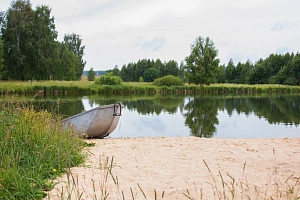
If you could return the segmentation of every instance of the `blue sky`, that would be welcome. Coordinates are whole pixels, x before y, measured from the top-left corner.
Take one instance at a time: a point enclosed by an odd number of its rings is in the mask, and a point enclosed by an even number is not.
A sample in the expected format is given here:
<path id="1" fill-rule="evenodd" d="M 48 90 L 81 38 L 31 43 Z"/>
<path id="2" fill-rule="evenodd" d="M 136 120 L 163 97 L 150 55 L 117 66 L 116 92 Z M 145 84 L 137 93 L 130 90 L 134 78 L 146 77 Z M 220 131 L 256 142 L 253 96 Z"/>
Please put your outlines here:
<path id="1" fill-rule="evenodd" d="M 62 40 L 64 33 L 75 33 L 80 35 L 86 48 L 84 58 L 87 63 L 85 70 L 89 70 L 92 66 L 94 70 L 101 70 L 112 69 L 116 64 L 120 69 L 125 64 L 136 62 L 140 59 L 147 58 L 156 60 L 158 58 L 163 61 L 175 60 L 179 63 L 190 54 L 190 45 L 198 36 L 209 37 L 213 40 L 218 51 L 218 56 L 222 64 L 227 64 L 231 57 L 235 64 L 239 62 L 245 62 L 249 59 L 254 62 L 261 58 L 265 58 L 272 53 L 298 52 L 300 45 L 300 0 L 294 0 L 174 0 L 84 0 L 31 0 L 33 7 L 43 4 L 52 8 L 52 14 L 55 18 L 56 29 L 59 34 L 58 41 Z M 0 0 L 0 10 L 6 10 L 10 5 L 10 0 Z"/>

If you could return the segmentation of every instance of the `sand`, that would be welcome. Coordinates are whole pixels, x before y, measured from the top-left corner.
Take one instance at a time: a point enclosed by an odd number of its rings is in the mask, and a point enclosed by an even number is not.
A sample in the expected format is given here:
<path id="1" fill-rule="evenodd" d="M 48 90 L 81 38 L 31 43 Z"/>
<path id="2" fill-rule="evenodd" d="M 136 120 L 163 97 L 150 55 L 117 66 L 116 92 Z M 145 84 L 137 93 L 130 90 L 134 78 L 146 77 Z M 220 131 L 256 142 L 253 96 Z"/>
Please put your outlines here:
<path id="1" fill-rule="evenodd" d="M 249 199 L 270 199 L 270 195 L 274 199 L 288 199 L 287 195 L 293 199 L 300 196 L 300 185 L 297 181 L 300 177 L 300 138 L 264 139 L 227 139 L 213 138 L 209 139 L 193 137 L 179 137 L 175 138 L 146 138 L 116 139 L 110 138 L 98 140 L 87 140 L 96 144 L 88 149 L 88 158 L 84 165 L 72 168 L 70 172 L 56 180 L 57 184 L 53 190 L 49 192 L 50 199 L 67 199 L 67 195 L 71 195 L 71 199 L 106 199 L 131 199 Z"/>

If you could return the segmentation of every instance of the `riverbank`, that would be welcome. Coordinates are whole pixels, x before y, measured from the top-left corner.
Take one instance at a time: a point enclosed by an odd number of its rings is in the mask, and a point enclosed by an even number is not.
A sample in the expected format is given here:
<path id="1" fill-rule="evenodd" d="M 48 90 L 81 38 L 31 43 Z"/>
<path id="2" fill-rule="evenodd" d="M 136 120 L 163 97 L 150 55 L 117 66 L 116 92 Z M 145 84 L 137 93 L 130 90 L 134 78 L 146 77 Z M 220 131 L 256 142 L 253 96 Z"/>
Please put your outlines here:
<path id="1" fill-rule="evenodd" d="M 91 81 L 29 81 L 25 82 L 17 81 L 2 81 L 0 84 L 0 95 L 12 95 L 14 94 L 31 96 L 36 95 L 77 95 L 108 94 L 112 95 L 119 94 L 150 94 L 148 95 L 157 94 L 231 94 L 229 95 L 241 94 L 300 94 L 300 86 L 276 85 L 256 85 L 234 84 L 212 84 L 209 86 L 202 87 L 194 85 L 174 86 L 169 87 L 165 86 L 155 86 L 151 83 L 125 82 L 121 85 L 117 85 L 113 86 L 109 85 L 98 85 Z"/>
<path id="2" fill-rule="evenodd" d="M 71 199 L 244 199 L 271 199 L 295 199 L 300 196 L 300 170 L 300 138 L 266 139 L 225 139 L 213 138 L 209 139 L 193 137 L 179 137 L 175 138 L 152 138 L 114 139 L 110 138 L 99 140 L 88 140 L 89 143 L 95 143 L 95 147 L 86 149 L 89 155 L 84 165 L 77 167 L 71 168 L 70 172 L 56 180 L 57 184 L 49 194 L 48 199 L 67 199 L 67 195 L 71 195 Z"/>

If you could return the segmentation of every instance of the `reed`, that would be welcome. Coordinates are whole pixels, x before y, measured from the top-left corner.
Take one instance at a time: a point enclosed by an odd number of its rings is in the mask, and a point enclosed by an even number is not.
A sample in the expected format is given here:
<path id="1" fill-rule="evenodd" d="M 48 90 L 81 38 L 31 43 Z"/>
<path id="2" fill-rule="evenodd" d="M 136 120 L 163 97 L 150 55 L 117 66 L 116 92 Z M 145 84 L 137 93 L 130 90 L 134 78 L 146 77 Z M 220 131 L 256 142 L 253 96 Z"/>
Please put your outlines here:
<path id="1" fill-rule="evenodd" d="M 10 81 L 6 82 L 0 82 L 0 94 L 12 94 L 33 95 L 37 94 L 44 95 L 79 95 L 102 94 L 150 94 L 148 95 L 157 94 L 235 94 L 263 94 L 261 93 L 270 94 L 295 93 L 300 93 L 300 86 L 272 85 L 254 85 L 232 84 L 214 84 L 202 87 L 194 85 L 172 86 L 156 86 L 150 83 L 125 82 L 121 85 L 107 86 L 109 85 L 98 85 L 93 82 L 85 81 L 29 81 L 25 82 L 17 81 Z"/>

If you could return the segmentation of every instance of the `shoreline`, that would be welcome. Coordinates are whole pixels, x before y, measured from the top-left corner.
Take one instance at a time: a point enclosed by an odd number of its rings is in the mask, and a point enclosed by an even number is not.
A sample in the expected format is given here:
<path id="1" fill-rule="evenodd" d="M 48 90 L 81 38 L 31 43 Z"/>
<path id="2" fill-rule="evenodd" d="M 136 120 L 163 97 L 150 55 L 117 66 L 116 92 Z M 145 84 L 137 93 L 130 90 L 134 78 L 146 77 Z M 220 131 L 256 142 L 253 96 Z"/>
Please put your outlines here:
<path id="1" fill-rule="evenodd" d="M 198 199 L 232 199 L 233 194 L 235 199 L 258 199 L 271 198 L 275 199 L 287 197 L 300 197 L 300 138 L 267 138 L 245 139 L 200 138 L 189 136 L 172 138 L 164 137 L 136 138 L 109 138 L 98 140 L 86 140 L 90 143 L 95 143 L 95 147 L 90 147 L 86 149 L 88 156 L 84 165 L 72 168 L 70 172 L 57 179 L 58 184 L 49 193 L 51 199 L 64 199 L 65 195 L 71 195 L 73 199 L 101 199 L 105 196 L 109 199 L 153 199 Z"/>

